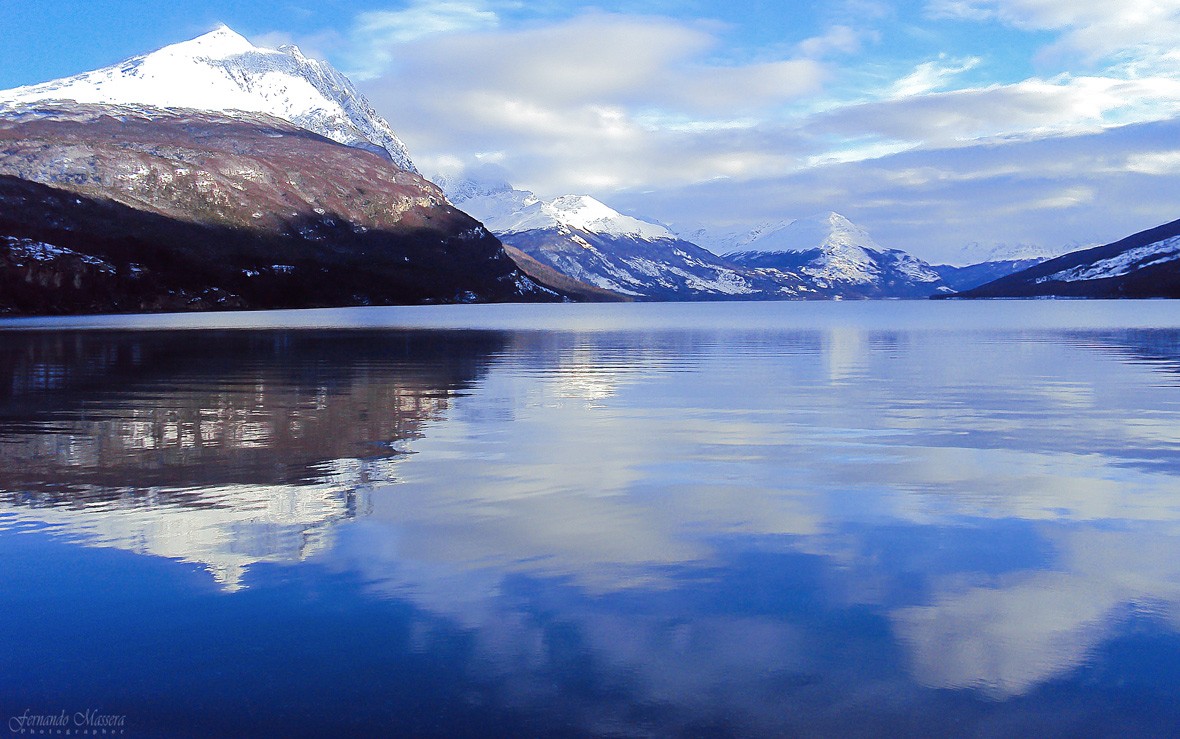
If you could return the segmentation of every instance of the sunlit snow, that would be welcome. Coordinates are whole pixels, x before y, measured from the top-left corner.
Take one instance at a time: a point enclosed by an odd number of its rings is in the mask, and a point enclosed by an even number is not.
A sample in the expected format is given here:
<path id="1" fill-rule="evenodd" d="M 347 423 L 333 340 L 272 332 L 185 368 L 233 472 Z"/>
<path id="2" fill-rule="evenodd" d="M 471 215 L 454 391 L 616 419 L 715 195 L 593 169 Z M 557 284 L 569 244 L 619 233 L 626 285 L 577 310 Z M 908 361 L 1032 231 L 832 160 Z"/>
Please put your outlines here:
<path id="1" fill-rule="evenodd" d="M 0 92 L 0 104 L 17 104 L 69 99 L 80 103 L 134 105 L 226 112 L 235 110 L 272 115 L 338 142 L 388 155 L 397 166 L 416 172 L 405 145 L 346 77 L 326 63 L 304 57 L 294 45 L 275 50 L 257 47 L 224 25 L 209 33 L 112 66 L 66 78 Z"/>
<path id="2" fill-rule="evenodd" d="M 1115 256 L 1089 264 L 1058 272 L 1038 281 L 1053 280 L 1067 282 L 1102 279 L 1124 276 L 1136 270 L 1166 262 L 1180 260 L 1180 235 L 1148 245 L 1127 250 Z"/>

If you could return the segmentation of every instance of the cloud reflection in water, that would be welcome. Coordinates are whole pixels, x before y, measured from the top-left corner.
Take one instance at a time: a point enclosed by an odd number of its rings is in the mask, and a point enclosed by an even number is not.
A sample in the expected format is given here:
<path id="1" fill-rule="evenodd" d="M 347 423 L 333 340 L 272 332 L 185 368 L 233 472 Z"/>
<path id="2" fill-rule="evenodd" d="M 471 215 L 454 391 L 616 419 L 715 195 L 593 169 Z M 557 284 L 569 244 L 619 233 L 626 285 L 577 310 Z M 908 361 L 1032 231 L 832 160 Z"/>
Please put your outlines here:
<path id="1" fill-rule="evenodd" d="M 928 688 L 968 689 L 995 701 L 1030 695 L 1087 667 L 1134 613 L 1170 632 L 1180 629 L 1179 501 L 1180 383 L 1176 383 L 1176 332 L 862 330 L 846 326 L 829 330 L 518 332 L 232 332 L 177 338 L 151 333 L 5 336 L 10 390 L 0 422 L 0 499 L 7 522 L 45 522 L 78 541 L 205 564 L 227 590 L 250 587 L 257 564 L 314 565 L 359 576 L 370 596 L 408 602 L 419 610 L 411 648 L 430 653 L 449 623 L 473 639 L 472 670 L 504 686 L 502 701 L 526 710 L 545 706 L 590 732 L 689 731 L 719 718 L 736 731 L 837 730 L 860 717 L 901 730 L 950 726 L 916 709 L 952 699 Z M 597 686 L 586 695 L 570 690 L 577 673 Z M 903 717 L 922 714 L 932 723 L 919 727 Z"/>

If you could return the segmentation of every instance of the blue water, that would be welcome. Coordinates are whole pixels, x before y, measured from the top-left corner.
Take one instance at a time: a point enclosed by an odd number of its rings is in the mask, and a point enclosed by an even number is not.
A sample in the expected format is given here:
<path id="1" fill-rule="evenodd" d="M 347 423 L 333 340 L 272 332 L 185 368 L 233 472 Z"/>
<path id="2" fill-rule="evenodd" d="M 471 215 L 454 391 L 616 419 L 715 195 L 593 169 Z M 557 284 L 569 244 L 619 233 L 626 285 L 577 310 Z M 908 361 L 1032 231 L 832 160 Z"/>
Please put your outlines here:
<path id="1" fill-rule="evenodd" d="M 64 717 L 73 733 L 103 728 L 118 736 L 883 736 L 1164 736 L 1180 734 L 1180 307 L 1173 302 L 1014 301 L 446 307 L 0 321 L 0 717 L 11 731 L 42 717 Z"/>

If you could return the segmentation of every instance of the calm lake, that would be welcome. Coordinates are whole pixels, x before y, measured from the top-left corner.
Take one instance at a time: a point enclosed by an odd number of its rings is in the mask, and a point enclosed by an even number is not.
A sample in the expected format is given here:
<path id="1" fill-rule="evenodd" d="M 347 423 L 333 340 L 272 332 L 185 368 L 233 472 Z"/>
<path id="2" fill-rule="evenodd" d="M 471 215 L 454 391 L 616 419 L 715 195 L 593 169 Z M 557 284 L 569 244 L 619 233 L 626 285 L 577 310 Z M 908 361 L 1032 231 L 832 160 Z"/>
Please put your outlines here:
<path id="1" fill-rule="evenodd" d="M 1180 302 L 1009 301 L 476 306 L 0 321 L 0 716 L 8 729 L 138 736 L 1174 736 L 1180 733 Z"/>

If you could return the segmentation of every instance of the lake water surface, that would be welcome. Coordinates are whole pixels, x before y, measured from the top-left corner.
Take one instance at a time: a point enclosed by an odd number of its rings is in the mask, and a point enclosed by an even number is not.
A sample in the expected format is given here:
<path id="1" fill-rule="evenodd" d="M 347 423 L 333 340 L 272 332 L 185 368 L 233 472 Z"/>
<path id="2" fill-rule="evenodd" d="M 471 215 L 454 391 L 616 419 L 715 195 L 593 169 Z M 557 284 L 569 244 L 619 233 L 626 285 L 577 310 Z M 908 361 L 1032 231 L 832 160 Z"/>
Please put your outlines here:
<path id="1" fill-rule="evenodd" d="M 1164 736 L 1180 734 L 1180 304 L 1173 302 L 1010 301 L 429 307 L 170 316 L 0 321 L 0 718 L 11 732 L 60 715 L 72 730 L 128 736 L 885 736 Z"/>

